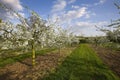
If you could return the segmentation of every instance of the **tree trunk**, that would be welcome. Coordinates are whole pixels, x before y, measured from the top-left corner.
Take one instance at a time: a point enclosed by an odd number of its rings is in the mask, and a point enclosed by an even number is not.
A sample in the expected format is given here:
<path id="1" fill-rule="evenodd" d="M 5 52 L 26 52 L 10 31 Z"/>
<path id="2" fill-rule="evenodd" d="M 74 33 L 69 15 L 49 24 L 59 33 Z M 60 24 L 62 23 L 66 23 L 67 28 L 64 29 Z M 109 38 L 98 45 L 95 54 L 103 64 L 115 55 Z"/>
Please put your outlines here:
<path id="1" fill-rule="evenodd" d="M 61 47 L 59 45 L 59 55 L 61 52 Z"/>
<path id="2" fill-rule="evenodd" d="M 36 62 L 35 59 L 35 51 L 34 44 L 32 44 L 32 66 L 34 67 Z"/>

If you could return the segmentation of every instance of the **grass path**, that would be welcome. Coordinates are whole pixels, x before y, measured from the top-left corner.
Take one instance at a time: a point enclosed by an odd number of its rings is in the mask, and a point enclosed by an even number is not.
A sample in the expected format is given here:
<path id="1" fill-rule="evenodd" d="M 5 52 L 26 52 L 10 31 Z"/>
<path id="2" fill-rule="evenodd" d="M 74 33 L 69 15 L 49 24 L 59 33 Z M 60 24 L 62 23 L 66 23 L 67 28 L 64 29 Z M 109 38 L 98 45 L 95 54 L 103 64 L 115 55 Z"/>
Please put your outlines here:
<path id="1" fill-rule="evenodd" d="M 109 68 L 104 64 L 103 63 L 99 58 L 95 52 L 87 45 L 85 44 L 81 44 L 80 47 L 76 48 L 71 54 L 71 55 L 66 58 L 63 62 L 56 70 L 57 71 L 54 71 L 43 79 L 41 80 L 120 80 L 117 76 L 115 76 Z"/>

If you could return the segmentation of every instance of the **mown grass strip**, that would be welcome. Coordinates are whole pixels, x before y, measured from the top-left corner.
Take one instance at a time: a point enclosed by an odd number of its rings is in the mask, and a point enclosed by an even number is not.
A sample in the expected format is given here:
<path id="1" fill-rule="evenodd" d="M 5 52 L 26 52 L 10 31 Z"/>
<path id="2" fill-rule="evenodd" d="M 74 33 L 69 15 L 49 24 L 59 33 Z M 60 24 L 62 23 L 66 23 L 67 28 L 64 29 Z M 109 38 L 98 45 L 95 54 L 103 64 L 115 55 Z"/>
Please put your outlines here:
<path id="1" fill-rule="evenodd" d="M 117 76 L 115 76 L 109 68 L 104 64 L 103 63 L 99 58 L 95 52 L 87 45 L 85 44 L 81 44 L 80 47 L 76 48 L 71 54 L 71 55 L 66 58 L 64 62 L 63 60 L 63 63 L 57 68 L 55 72 L 53 72 L 47 76 L 44 77 L 43 80 L 120 80 Z"/>
<path id="2" fill-rule="evenodd" d="M 24 60 L 24 59 L 32 57 L 32 52 L 28 52 L 28 53 L 21 54 L 17 56 L 7 58 L 3 58 L 3 60 L 1 57 L 0 62 L 0 67 L 4 67 L 5 65 L 10 64 L 15 62 Z M 42 55 L 48 52 L 50 52 L 56 49 L 43 49 L 45 50 L 36 51 L 36 57 L 38 55 Z"/>

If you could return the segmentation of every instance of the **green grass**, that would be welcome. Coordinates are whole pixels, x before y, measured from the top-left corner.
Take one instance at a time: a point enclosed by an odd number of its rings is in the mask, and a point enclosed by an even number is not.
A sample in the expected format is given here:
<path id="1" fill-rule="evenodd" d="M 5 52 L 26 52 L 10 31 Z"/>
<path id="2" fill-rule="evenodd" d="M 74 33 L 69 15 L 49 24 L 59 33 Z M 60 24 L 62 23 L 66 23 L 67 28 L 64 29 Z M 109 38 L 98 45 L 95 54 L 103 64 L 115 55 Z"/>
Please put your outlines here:
<path id="1" fill-rule="evenodd" d="M 21 54 L 17 56 L 6 58 L 1 58 L 0 61 L 0 67 L 4 67 L 5 65 L 14 63 L 15 62 L 24 60 L 24 59 L 32 57 L 32 52 L 28 52 L 28 53 Z M 48 52 L 55 50 L 56 49 L 43 49 L 45 50 L 36 51 L 36 57 L 38 55 L 42 55 Z"/>
<path id="2" fill-rule="evenodd" d="M 115 76 L 111 70 L 102 62 L 94 51 L 94 50 L 89 47 L 89 46 L 85 44 L 81 44 L 80 47 L 76 48 L 71 54 L 71 55 L 66 58 L 63 62 L 55 71 L 50 73 L 49 75 L 44 77 L 42 80 L 120 80 L 117 76 Z"/>

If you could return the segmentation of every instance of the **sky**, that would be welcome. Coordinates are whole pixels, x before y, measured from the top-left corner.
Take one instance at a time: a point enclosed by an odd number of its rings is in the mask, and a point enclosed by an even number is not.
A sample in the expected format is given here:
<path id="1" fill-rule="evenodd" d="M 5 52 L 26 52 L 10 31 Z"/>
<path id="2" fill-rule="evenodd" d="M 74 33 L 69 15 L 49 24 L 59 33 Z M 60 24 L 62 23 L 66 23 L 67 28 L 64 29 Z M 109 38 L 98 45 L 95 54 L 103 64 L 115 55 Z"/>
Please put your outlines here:
<path id="1" fill-rule="evenodd" d="M 72 32 L 77 35 L 88 36 L 100 36 L 104 35 L 104 33 L 97 30 L 95 26 L 96 24 L 99 27 L 104 27 L 109 24 L 110 24 L 111 20 L 115 20 L 119 18 L 120 16 L 118 13 L 119 13 L 119 11 L 114 4 L 115 2 L 119 3 L 120 1 L 120 0 L 0 0 L 0 3 L 3 3 L 9 7 L 10 7 L 15 10 L 19 12 L 22 16 L 26 17 L 29 16 L 28 12 L 26 12 L 25 8 L 22 6 L 26 6 L 38 13 L 43 19 L 47 19 L 49 15 L 50 17 L 50 18 L 53 22 L 57 20 L 59 24 L 62 28 L 68 29 Z M 13 17 L 6 11 L 0 8 L 0 18 L 4 19 L 8 19 Z"/>

